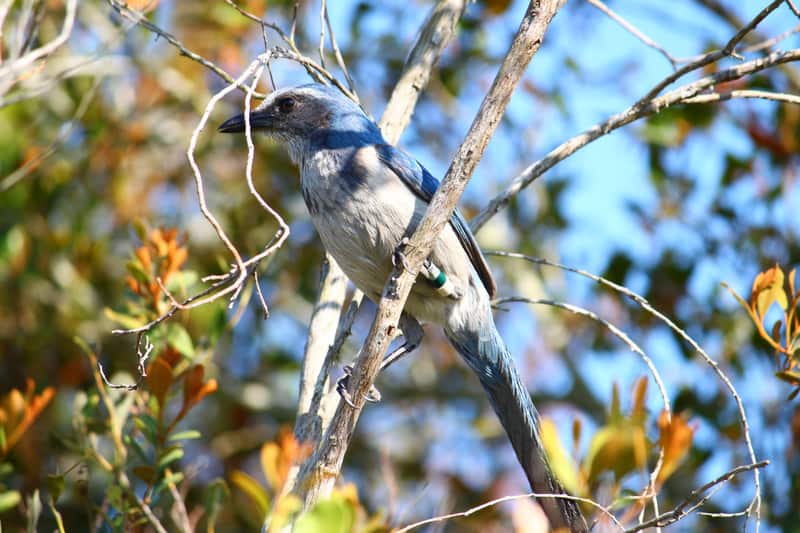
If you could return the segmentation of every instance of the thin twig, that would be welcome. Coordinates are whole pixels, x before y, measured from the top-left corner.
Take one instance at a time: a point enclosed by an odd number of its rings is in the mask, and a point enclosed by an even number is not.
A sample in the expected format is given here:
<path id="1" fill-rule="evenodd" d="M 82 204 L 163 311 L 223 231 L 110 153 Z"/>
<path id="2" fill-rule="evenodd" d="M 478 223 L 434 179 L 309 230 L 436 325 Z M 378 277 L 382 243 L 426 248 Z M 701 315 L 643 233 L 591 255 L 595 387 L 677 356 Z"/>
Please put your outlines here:
<path id="1" fill-rule="evenodd" d="M 618 292 L 629 298 L 669 327 L 690 345 L 713 370 L 729 391 L 736 404 L 748 454 L 752 464 L 759 464 L 754 450 L 748 421 L 743 403 L 739 394 L 730 379 L 721 369 L 716 361 L 712 359 L 696 341 L 668 317 L 656 309 L 642 296 L 627 288 L 602 277 L 583 270 L 542 259 L 535 258 L 521 254 L 501 251 L 484 252 L 488 255 L 521 259 L 536 264 L 554 267 L 581 275 Z M 749 510 L 754 508 L 758 521 L 760 514 L 761 492 L 759 470 L 754 467 L 754 495 Z"/>
<path id="2" fill-rule="evenodd" d="M 770 38 L 742 49 L 742 53 L 752 53 L 770 48 L 781 41 L 800 31 L 800 23 L 798 25 L 782 33 Z"/>
<path id="3" fill-rule="evenodd" d="M 652 519 L 625 530 L 625 533 L 635 533 L 651 527 L 664 527 L 680 520 L 708 500 L 707 491 L 729 481 L 737 475 L 749 471 L 757 472 L 760 468 L 764 468 L 771 463 L 767 460 L 763 460 L 756 463 L 738 466 L 698 488 L 694 489 L 681 503 L 671 510 L 664 513 Z"/>
<path id="4" fill-rule="evenodd" d="M 132 391 L 137 390 L 143 381 L 147 376 L 147 372 L 146 363 L 153 351 L 154 346 L 147 335 L 143 333 L 138 333 L 136 341 L 137 367 L 137 379 L 134 383 L 128 384 L 116 384 L 111 382 L 108 378 L 101 362 L 97 360 L 97 367 L 100 375 L 105 385 L 112 389 Z M 144 337 L 144 350 L 142 350 L 142 340 Z"/>
<path id="5" fill-rule="evenodd" d="M 569 500 L 584 503 L 600 510 L 605 516 L 609 517 L 617 528 L 621 531 L 625 530 L 624 526 L 609 510 L 593 500 L 586 498 L 572 496 L 564 494 L 548 494 L 531 492 L 533 493 L 505 496 L 484 503 L 461 512 L 447 514 L 419 521 L 395 530 L 391 533 L 405 533 L 412 530 L 429 524 L 442 522 L 456 518 L 461 518 L 469 516 L 483 510 L 508 501 L 533 498 L 540 499 L 556 499 Z"/>
<path id="6" fill-rule="evenodd" d="M 715 92 L 703 94 L 686 99 L 681 103 L 692 104 L 708 103 L 735 99 L 762 99 L 780 102 L 789 104 L 800 105 L 800 96 L 796 95 L 759 90 L 734 90 L 719 93 Z"/>
<path id="7" fill-rule="evenodd" d="M 800 11 L 794 3 L 793 0 L 786 0 L 786 3 L 789 7 L 792 12 L 796 17 L 800 18 Z"/>
<path id="8" fill-rule="evenodd" d="M 800 60 L 800 48 L 786 51 L 775 52 L 769 55 L 751 60 L 725 70 L 720 71 L 672 90 L 641 105 L 635 104 L 565 141 L 513 178 L 503 191 L 493 198 L 488 204 L 471 222 L 472 230 L 477 231 L 496 213 L 524 188 L 551 168 L 585 146 L 619 128 L 642 118 L 656 114 L 671 106 L 682 104 L 715 86 L 775 66 Z"/>
<path id="9" fill-rule="evenodd" d="M 763 9 L 747 24 L 736 33 L 721 50 L 709 53 L 694 61 L 689 63 L 678 69 L 672 74 L 666 77 L 641 98 L 633 107 L 644 107 L 664 89 L 688 73 L 701 68 L 720 59 L 730 56 L 737 56 L 735 49 L 738 44 L 765 18 L 782 4 L 784 0 L 774 0 Z"/>
<path id="10" fill-rule="evenodd" d="M 325 23 L 327 27 L 331 46 L 338 65 L 344 75 L 350 90 L 353 94 L 356 94 L 355 86 L 343 57 L 334 33 L 329 14 L 329 10 L 325 8 L 324 15 Z"/>
<path id="11" fill-rule="evenodd" d="M 323 68 L 326 68 L 324 56 L 325 28 L 325 20 L 326 4 L 326 0 L 320 0 L 319 21 L 320 30 L 319 37 L 318 48 L 318 52 L 320 64 Z"/>
<path id="12" fill-rule="evenodd" d="M 60 48 L 69 38 L 73 30 L 77 8 L 78 0 L 68 0 L 66 4 L 66 12 L 64 22 L 58 35 L 51 41 L 46 44 L 11 61 L 4 63 L 0 70 L 0 79 L 7 78 L 11 76 L 18 76 L 37 61 L 46 58 Z M 13 84 L 17 80 L 5 80 Z M 1 93 L 7 92 L 7 88 L 0 92 Z"/>
<path id="13" fill-rule="evenodd" d="M 494 303 L 499 305 L 504 303 L 515 302 L 529 303 L 535 305 L 541 304 L 564 309 L 578 315 L 586 317 L 598 322 L 608 329 L 612 334 L 621 340 L 636 354 L 640 357 L 652 375 L 661 396 L 668 425 L 672 420 L 671 402 L 662 378 L 651 358 L 647 355 L 641 347 L 636 343 L 623 331 L 613 324 L 600 317 L 596 313 L 572 304 L 545 299 L 534 299 L 517 296 L 496 299 Z M 655 466 L 649 474 L 649 482 L 641 495 L 641 499 L 649 499 L 653 504 L 656 510 L 658 510 L 656 484 L 664 462 L 665 454 L 664 446 L 660 446 Z M 643 505 L 643 510 L 647 506 Z"/>
<path id="14" fill-rule="evenodd" d="M 586 0 L 592 5 L 605 14 L 610 18 L 619 24 L 627 31 L 647 46 L 654 49 L 663 55 L 670 63 L 676 71 L 678 67 L 678 61 L 663 47 L 651 39 L 635 26 L 611 9 L 600 0 Z"/>
<path id="15" fill-rule="evenodd" d="M 127 5 L 117 0 L 107 0 L 113 9 L 125 18 L 141 26 L 151 32 L 163 38 L 178 50 L 180 54 L 190 59 L 199 63 L 216 74 L 226 82 L 232 85 L 245 93 L 248 89 L 241 83 L 242 77 L 236 80 L 223 69 L 214 63 L 187 48 L 183 43 L 174 36 L 151 22 L 138 12 L 127 7 Z M 258 98 L 263 99 L 266 95 L 257 91 L 254 95 Z"/>
<path id="16" fill-rule="evenodd" d="M 330 492 L 341 468 L 354 429 L 367 394 L 377 375 L 383 354 L 393 338 L 400 315 L 420 266 L 429 253 L 435 240 L 450 218 L 456 203 L 499 121 L 511 95 L 525 68 L 541 44 L 544 32 L 559 6 L 558 0 L 531 2 L 511 46 L 489 91 L 484 100 L 472 125 L 441 185 L 433 197 L 421 221 L 411 236 L 406 255 L 409 270 L 396 266 L 385 285 L 376 316 L 349 381 L 348 393 L 355 401 L 354 407 L 340 403 L 321 445 L 314 455 L 312 470 L 303 473 L 299 486 L 305 493 L 303 498 L 307 505 Z"/>

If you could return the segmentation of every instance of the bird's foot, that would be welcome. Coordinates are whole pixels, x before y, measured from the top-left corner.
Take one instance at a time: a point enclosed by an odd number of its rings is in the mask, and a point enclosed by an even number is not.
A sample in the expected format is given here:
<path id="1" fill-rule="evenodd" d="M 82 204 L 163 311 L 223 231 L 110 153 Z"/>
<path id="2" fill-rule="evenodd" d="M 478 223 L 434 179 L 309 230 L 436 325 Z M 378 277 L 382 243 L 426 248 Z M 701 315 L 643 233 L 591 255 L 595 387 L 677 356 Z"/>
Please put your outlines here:
<path id="1" fill-rule="evenodd" d="M 407 259 L 404 254 L 403 251 L 409 243 L 410 241 L 408 237 L 403 237 L 403 238 L 395 250 L 392 256 L 392 263 L 394 267 L 396 267 L 401 264 L 404 270 L 410 270 L 410 268 Z"/>
<path id="2" fill-rule="evenodd" d="M 345 375 L 338 380 L 336 384 L 336 389 L 341 398 L 351 407 L 356 408 L 352 397 L 348 390 L 349 379 L 352 374 L 353 369 L 351 365 L 345 365 L 343 368 Z M 365 396 L 365 400 L 369 402 L 376 403 L 381 400 L 381 394 L 375 386 L 372 386 Z"/>

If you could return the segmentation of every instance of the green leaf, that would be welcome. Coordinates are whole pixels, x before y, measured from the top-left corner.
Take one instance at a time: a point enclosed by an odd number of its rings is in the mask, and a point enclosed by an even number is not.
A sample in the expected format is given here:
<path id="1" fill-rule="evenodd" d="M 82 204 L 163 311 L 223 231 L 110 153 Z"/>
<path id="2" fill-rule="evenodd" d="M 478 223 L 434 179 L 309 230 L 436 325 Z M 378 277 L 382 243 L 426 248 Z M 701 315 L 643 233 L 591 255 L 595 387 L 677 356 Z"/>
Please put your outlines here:
<path id="1" fill-rule="evenodd" d="M 270 499 L 265 489 L 253 478 L 244 472 L 236 469 L 231 475 L 230 480 L 232 484 L 244 492 L 256 506 L 261 518 L 265 517 L 269 510 L 270 506 Z"/>
<path id="2" fill-rule="evenodd" d="M 17 506 L 21 500 L 21 495 L 18 491 L 12 490 L 10 491 L 0 492 L 0 513 L 4 512 Z"/>
<path id="3" fill-rule="evenodd" d="M 14 469 L 12 464 L 8 462 L 3 462 L 5 463 L 0 463 L 0 478 L 10 475 L 14 470 Z"/>
<path id="4" fill-rule="evenodd" d="M 161 469 L 173 462 L 180 459 L 184 456 L 184 450 L 179 447 L 174 447 L 169 449 L 166 453 L 162 455 L 158 462 L 159 469 Z"/>
<path id="5" fill-rule="evenodd" d="M 173 441 L 190 440 L 201 438 L 202 434 L 196 430 L 187 430 L 176 433 L 169 437 L 169 441 Z"/>
<path id="6" fill-rule="evenodd" d="M 296 521 L 294 533 L 348 533 L 352 531 L 355 519 L 355 511 L 350 503 L 342 497 L 333 497 L 333 498 L 319 502 L 306 513 L 302 514 Z"/>
<path id="7" fill-rule="evenodd" d="M 154 489 L 154 494 L 157 494 L 166 488 L 169 484 L 176 485 L 180 483 L 184 478 L 184 474 L 181 472 L 171 472 L 170 474 L 164 477 Z"/>
<path id="8" fill-rule="evenodd" d="M 106 307 L 104 311 L 105 316 L 111 320 L 117 323 L 122 327 L 128 329 L 138 328 L 146 322 L 140 317 L 133 316 L 120 312 L 116 311 L 110 308 Z"/>
<path id="9" fill-rule="evenodd" d="M 775 374 L 778 378 L 783 380 L 793 385 L 800 385 L 800 372 L 793 371 L 787 370 L 779 371 Z"/>
<path id="10" fill-rule="evenodd" d="M 541 437 L 547 456 L 549 462 L 555 476 L 564 488 L 570 493 L 575 495 L 579 495 L 583 493 L 580 486 L 580 478 L 577 465 L 565 449 L 559 438 L 557 430 L 553 421 L 548 418 L 542 418 L 540 430 Z"/>
<path id="11" fill-rule="evenodd" d="M 140 429 L 147 439 L 152 443 L 156 443 L 159 432 L 159 426 L 157 421 L 151 416 L 145 413 L 144 413 L 133 419 L 135 426 Z"/>
<path id="12" fill-rule="evenodd" d="M 146 286 L 150 283 L 151 273 L 145 271 L 140 263 L 138 259 L 134 260 L 126 262 L 126 268 L 131 275 L 139 282 Z"/>
<path id="13" fill-rule="evenodd" d="M 123 435 L 123 442 L 128 446 L 133 449 L 136 454 L 145 462 L 149 462 L 150 459 L 144 450 L 136 439 L 128 434 Z"/>
<path id="14" fill-rule="evenodd" d="M 0 449 L 4 449 L 5 448 L 7 443 L 7 439 L 4 426 L 0 426 Z"/>
<path id="15" fill-rule="evenodd" d="M 57 501 L 63 491 L 64 485 L 65 483 L 64 476 L 60 474 L 52 474 L 48 475 L 47 482 L 47 487 L 53 502 Z"/>
<path id="16" fill-rule="evenodd" d="M 194 358 L 195 352 L 193 342 L 189 334 L 184 327 L 176 323 L 170 323 L 167 327 L 165 337 L 167 343 L 183 355 L 190 358 Z"/>
<path id="17" fill-rule="evenodd" d="M 217 517 L 225 500 L 229 498 L 230 494 L 230 490 L 223 479 L 217 478 L 210 483 L 206 488 L 203 495 L 203 508 L 206 514 L 207 531 L 213 531 Z"/>

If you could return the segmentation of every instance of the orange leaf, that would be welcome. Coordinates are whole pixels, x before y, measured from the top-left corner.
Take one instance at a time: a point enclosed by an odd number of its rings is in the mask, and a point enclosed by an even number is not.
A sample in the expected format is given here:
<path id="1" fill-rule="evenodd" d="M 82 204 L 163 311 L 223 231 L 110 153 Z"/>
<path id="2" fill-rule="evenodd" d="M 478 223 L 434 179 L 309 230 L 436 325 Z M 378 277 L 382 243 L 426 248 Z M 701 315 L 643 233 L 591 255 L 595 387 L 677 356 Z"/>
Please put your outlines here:
<path id="1" fill-rule="evenodd" d="M 678 467 L 688 452 L 691 446 L 696 428 L 689 425 L 686 414 L 674 415 L 668 420 L 666 411 L 662 411 L 660 415 L 657 423 L 659 430 L 659 444 L 664 450 L 664 461 L 658 477 L 658 482 L 661 483 L 669 477 Z"/>
<path id="2" fill-rule="evenodd" d="M 39 396 L 34 394 L 36 384 L 30 378 L 26 382 L 26 392 L 24 396 L 18 389 L 12 389 L 0 402 L 0 424 L 2 424 L 7 437 L 4 446 L 0 449 L 0 453 L 4 454 L 14 447 L 52 399 L 56 390 L 52 387 L 46 387 Z"/>
<path id="3" fill-rule="evenodd" d="M 773 303 L 777 303 L 784 311 L 788 305 L 788 300 L 785 292 L 783 288 L 784 282 L 784 274 L 780 266 L 776 264 L 775 266 L 757 275 L 754 281 L 751 293 L 750 303 L 753 310 L 759 318 L 763 316 Z"/>
<path id="4" fill-rule="evenodd" d="M 313 450 L 311 443 L 300 443 L 289 428 L 283 427 L 280 431 L 275 442 L 268 442 L 262 446 L 260 456 L 263 473 L 275 493 L 279 493 L 287 479 L 289 471 L 293 465 L 300 463 L 310 456 Z"/>
<path id="5" fill-rule="evenodd" d="M 203 365 L 196 365 L 188 371 L 184 381 L 184 395 L 182 411 L 187 411 L 202 400 L 206 396 L 217 390 L 217 381 L 213 379 L 203 383 L 204 369 Z"/>
<path id="6" fill-rule="evenodd" d="M 147 383 L 152 393 L 157 400 L 159 407 L 159 416 L 163 412 L 163 408 L 165 404 L 167 393 L 174 380 L 173 370 L 171 365 L 161 357 L 157 357 L 149 366 L 147 377 Z"/>

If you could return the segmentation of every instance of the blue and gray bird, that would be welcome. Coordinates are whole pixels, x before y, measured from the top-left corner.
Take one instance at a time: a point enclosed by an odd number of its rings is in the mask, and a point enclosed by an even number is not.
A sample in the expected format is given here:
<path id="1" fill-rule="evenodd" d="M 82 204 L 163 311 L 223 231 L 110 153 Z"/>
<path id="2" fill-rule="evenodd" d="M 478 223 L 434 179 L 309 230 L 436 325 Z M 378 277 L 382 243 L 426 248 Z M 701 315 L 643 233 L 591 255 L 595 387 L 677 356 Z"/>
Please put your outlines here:
<path id="1" fill-rule="evenodd" d="M 292 160 L 300 168 L 302 196 L 323 244 L 353 283 L 373 301 L 378 302 L 401 243 L 416 229 L 439 183 L 425 168 L 405 152 L 388 144 L 375 124 L 358 105 L 330 86 L 311 84 L 274 91 L 249 116 L 251 128 L 285 142 Z M 527 390 L 494 323 L 489 300 L 497 290 L 492 274 L 464 217 L 456 210 L 438 239 L 409 296 L 399 324 L 405 343 L 385 358 L 383 366 L 418 347 L 424 333 L 419 322 L 437 324 L 477 376 L 505 430 L 534 492 L 552 494 L 565 493 L 548 466 L 539 434 L 538 416 Z M 561 498 L 540 498 L 552 527 L 585 532 L 586 525 L 575 501 Z M 245 131 L 244 114 L 223 122 L 218 131 L 228 133 Z"/>

